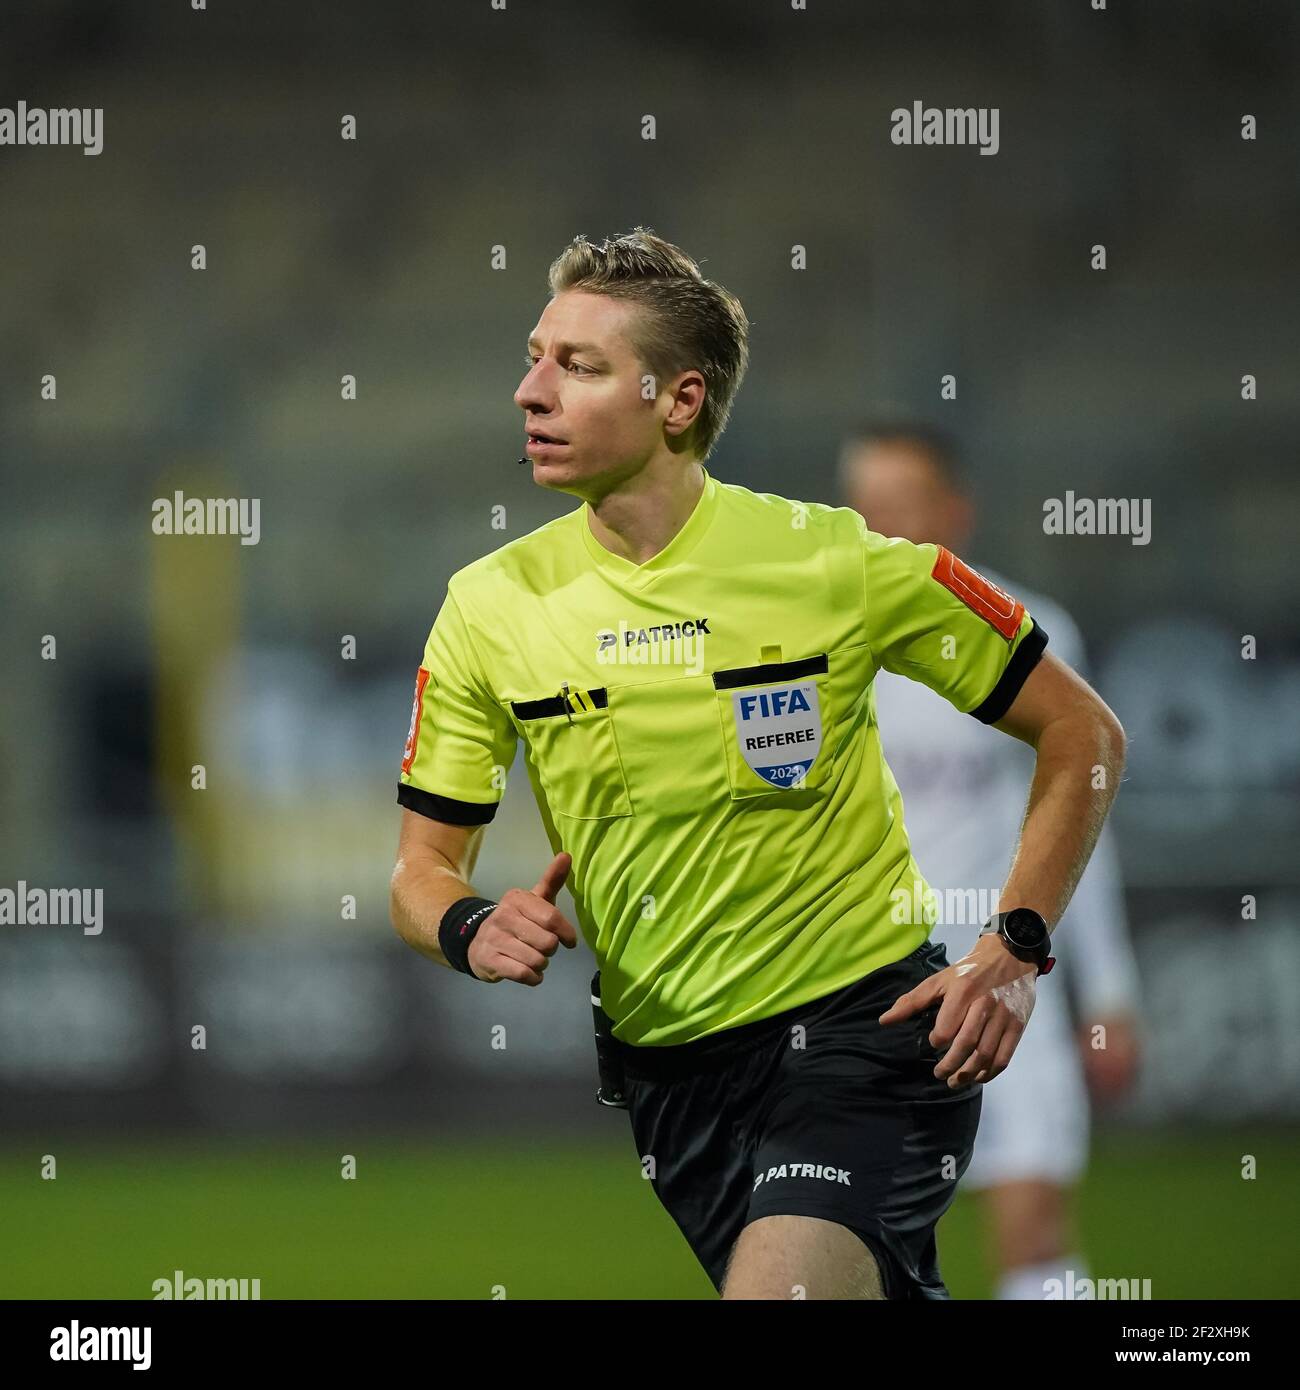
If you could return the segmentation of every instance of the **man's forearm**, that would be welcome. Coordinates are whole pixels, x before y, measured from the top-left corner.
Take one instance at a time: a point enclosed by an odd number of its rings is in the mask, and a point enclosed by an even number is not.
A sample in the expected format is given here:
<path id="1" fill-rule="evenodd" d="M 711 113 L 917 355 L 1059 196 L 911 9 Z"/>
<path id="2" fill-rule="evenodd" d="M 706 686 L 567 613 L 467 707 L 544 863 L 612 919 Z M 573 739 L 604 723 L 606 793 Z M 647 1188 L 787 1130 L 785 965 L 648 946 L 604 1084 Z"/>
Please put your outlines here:
<path id="1" fill-rule="evenodd" d="M 410 946 L 443 965 L 451 968 L 438 943 L 440 926 L 447 909 L 464 897 L 479 896 L 451 864 L 422 858 L 399 860 L 392 877 L 390 895 L 390 915 L 396 931 Z"/>
<path id="2" fill-rule="evenodd" d="M 1036 764 L 1016 854 L 1000 898 L 1000 910 L 1026 906 L 1039 912 L 1053 927 L 1060 919 L 1087 864 L 1116 793 L 1124 765 L 1125 741 L 1122 729 L 1100 702 L 1097 709 L 1074 709 L 1044 727 L 1036 743 Z"/>

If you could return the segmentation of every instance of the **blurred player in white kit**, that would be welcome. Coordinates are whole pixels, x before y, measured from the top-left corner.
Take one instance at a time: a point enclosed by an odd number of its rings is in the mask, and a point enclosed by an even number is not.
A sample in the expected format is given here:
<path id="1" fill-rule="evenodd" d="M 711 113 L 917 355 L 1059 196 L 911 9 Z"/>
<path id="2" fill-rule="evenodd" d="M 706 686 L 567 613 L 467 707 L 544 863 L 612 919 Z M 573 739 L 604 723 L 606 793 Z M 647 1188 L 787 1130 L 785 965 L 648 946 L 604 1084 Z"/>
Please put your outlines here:
<path id="1" fill-rule="evenodd" d="M 1089 1277 L 1075 1227 L 1072 1194 L 1087 1162 L 1090 1089 L 1099 1100 L 1116 1097 L 1129 1087 L 1136 1071 L 1138 982 L 1128 936 L 1113 833 L 1106 827 L 1064 917 L 1056 973 L 1040 982 L 1026 1039 L 1003 1074 L 985 1088 L 973 1158 L 961 1186 L 979 1192 L 999 1274 L 999 1298 L 1044 1299 L 1047 1280 Z M 884 755 L 900 787 L 908 836 L 921 871 L 935 892 L 941 913 L 932 938 L 943 940 L 954 963 L 969 949 L 996 903 L 1024 812 L 1033 752 L 1015 739 L 992 739 L 984 727 L 918 683 L 881 670 L 875 681 L 877 713 Z M 844 499 L 879 533 L 940 544 L 966 557 L 975 509 L 962 483 L 952 442 L 942 432 L 906 420 L 863 425 L 840 448 L 840 478 Z M 1017 573 L 1005 575 L 970 555 L 974 568 L 1024 603 L 1048 634 L 1050 649 L 1087 679 L 1080 632 L 1063 609 L 1026 587 Z M 1072 1022 L 1066 985 L 1075 996 L 1077 1019 Z"/>

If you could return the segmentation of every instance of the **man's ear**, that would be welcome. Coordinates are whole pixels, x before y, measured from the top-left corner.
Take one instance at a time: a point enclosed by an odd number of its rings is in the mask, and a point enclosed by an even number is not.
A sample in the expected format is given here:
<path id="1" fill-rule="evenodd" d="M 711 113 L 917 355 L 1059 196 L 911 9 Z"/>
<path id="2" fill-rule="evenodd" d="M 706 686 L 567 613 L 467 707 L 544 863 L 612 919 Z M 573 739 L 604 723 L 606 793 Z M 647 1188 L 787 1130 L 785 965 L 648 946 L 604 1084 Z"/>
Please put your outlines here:
<path id="1" fill-rule="evenodd" d="M 702 374 L 694 370 L 687 370 L 679 375 L 668 388 L 673 393 L 673 403 L 663 425 L 667 434 L 683 443 L 692 442 L 698 433 L 696 427 L 686 441 L 682 438 L 688 430 L 698 426 L 700 415 L 708 390 Z"/>

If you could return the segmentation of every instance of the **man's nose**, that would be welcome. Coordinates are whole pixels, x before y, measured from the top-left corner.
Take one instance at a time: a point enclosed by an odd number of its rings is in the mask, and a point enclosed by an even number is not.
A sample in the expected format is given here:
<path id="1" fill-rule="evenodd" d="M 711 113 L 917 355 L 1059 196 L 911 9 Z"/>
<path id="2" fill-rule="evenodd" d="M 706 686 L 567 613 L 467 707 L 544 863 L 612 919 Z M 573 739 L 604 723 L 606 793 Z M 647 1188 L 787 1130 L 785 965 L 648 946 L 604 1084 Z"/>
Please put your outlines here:
<path id="1" fill-rule="evenodd" d="M 530 410 L 538 414 L 550 413 L 554 403 L 554 392 L 544 361 L 539 361 L 530 368 L 514 394 L 515 403 L 524 410 Z"/>

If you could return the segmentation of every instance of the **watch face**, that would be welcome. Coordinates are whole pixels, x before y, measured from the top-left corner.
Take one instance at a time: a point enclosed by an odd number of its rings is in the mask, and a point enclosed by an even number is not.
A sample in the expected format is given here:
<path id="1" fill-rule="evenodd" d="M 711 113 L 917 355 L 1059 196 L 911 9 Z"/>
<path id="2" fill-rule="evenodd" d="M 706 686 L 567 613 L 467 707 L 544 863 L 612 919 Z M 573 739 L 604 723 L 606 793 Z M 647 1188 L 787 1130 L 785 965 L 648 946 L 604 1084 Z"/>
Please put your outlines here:
<path id="1" fill-rule="evenodd" d="M 1049 938 L 1045 921 L 1039 914 L 1031 909 L 1020 908 L 1010 911 L 1005 917 L 1003 923 L 1004 930 L 1009 939 L 1018 946 L 1027 949 L 1037 949 Z"/>

